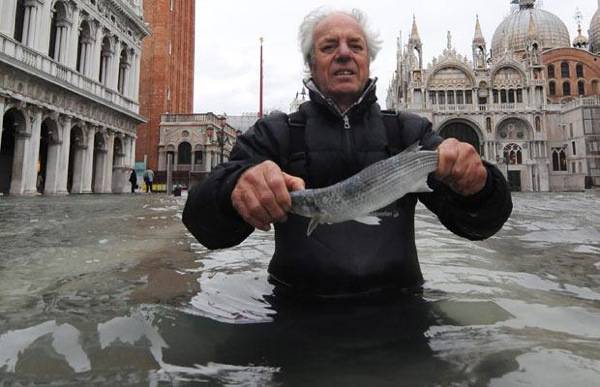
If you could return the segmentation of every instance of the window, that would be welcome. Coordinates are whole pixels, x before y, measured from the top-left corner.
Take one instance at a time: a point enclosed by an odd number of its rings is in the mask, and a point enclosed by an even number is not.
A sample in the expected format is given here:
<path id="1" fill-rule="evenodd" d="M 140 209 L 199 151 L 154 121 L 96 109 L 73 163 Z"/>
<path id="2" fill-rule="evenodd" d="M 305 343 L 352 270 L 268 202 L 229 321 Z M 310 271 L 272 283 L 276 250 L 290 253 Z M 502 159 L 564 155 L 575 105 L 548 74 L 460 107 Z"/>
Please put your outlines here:
<path id="1" fill-rule="evenodd" d="M 14 39 L 22 43 L 23 43 L 23 33 L 25 13 L 25 0 L 18 0 L 17 2 L 15 20 Z"/>
<path id="2" fill-rule="evenodd" d="M 512 143 L 507 145 L 506 145 L 504 149 L 504 160 L 508 160 L 508 164 L 514 164 L 512 165 L 522 164 L 522 149 L 519 145 Z"/>
<path id="3" fill-rule="evenodd" d="M 201 151 L 195 151 L 194 153 L 195 159 L 194 161 L 196 165 L 201 164 L 202 164 L 203 158 L 203 152 Z"/>
<path id="4" fill-rule="evenodd" d="M 549 84 L 549 95 L 551 96 L 555 96 L 556 94 L 556 85 L 554 81 L 550 81 Z"/>
<path id="5" fill-rule="evenodd" d="M 516 99 L 517 103 L 522 103 L 523 101 L 523 96 L 522 89 L 517 89 L 516 92 Z"/>
<path id="6" fill-rule="evenodd" d="M 570 96 L 571 94 L 571 90 L 570 83 L 569 81 L 565 81 L 563 84 L 563 96 Z"/>
<path id="7" fill-rule="evenodd" d="M 577 86 L 578 84 L 578 95 L 580 96 L 584 96 L 585 94 L 585 82 L 583 80 L 579 80 Z"/>
<path id="8" fill-rule="evenodd" d="M 493 92 L 493 103 L 495 104 L 499 103 L 498 94 L 498 90 L 494 89 Z"/>
<path id="9" fill-rule="evenodd" d="M 503 89 L 500 91 L 501 103 L 506 103 L 507 101 L 507 90 Z"/>
<path id="10" fill-rule="evenodd" d="M 547 68 L 548 77 L 549 79 L 554 78 L 555 78 L 555 70 L 554 65 L 550 64 Z"/>
<path id="11" fill-rule="evenodd" d="M 577 64 L 576 67 L 576 76 L 579 78 L 583 78 L 584 76 L 584 72 L 583 65 L 581 64 Z"/>
<path id="12" fill-rule="evenodd" d="M 456 94 L 456 103 L 460 105 L 463 105 L 464 103 L 463 91 L 457 91 Z"/>
<path id="13" fill-rule="evenodd" d="M 445 92 L 443 91 L 439 91 L 438 94 L 438 104 L 443 105 L 445 105 Z"/>
<path id="14" fill-rule="evenodd" d="M 435 91 L 430 91 L 429 94 L 430 101 L 432 105 L 433 105 L 437 104 L 436 93 Z"/>
<path id="15" fill-rule="evenodd" d="M 564 78 L 569 78 L 570 76 L 569 63 L 567 62 L 562 62 L 561 65 L 561 77 Z"/>
<path id="16" fill-rule="evenodd" d="M 471 90 L 467 90 L 466 92 L 465 90 L 465 103 L 468 104 L 472 104 L 473 102 L 472 96 L 472 92 Z"/>
<path id="17" fill-rule="evenodd" d="M 537 132 L 541 131 L 541 118 L 538 116 L 536 116 L 535 119 L 535 128 Z"/>
<path id="18" fill-rule="evenodd" d="M 181 142 L 178 147 L 178 152 L 177 163 L 180 164 L 191 164 L 191 147 L 190 143 L 186 142 Z"/>
<path id="19" fill-rule="evenodd" d="M 486 119 L 486 129 L 490 134 L 492 130 L 492 126 L 491 119 L 492 118 L 488 117 Z"/>
<path id="20" fill-rule="evenodd" d="M 572 153 L 574 157 L 576 154 L 576 145 L 574 141 L 572 141 Z"/>
<path id="21" fill-rule="evenodd" d="M 563 148 L 553 148 L 552 151 L 552 157 L 553 171 L 567 171 L 566 154 Z"/>

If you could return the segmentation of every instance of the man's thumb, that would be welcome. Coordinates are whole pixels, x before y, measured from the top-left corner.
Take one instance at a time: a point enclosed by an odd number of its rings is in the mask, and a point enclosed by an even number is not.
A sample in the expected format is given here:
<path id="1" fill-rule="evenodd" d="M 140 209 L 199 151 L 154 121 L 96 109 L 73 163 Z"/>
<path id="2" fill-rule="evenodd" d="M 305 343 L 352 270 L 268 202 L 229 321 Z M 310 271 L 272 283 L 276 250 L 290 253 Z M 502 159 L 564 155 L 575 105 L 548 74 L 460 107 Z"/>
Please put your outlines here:
<path id="1" fill-rule="evenodd" d="M 303 179 L 295 176 L 290 175 L 284 172 L 282 172 L 283 174 L 286 187 L 289 191 L 296 191 L 305 189 L 305 183 Z"/>

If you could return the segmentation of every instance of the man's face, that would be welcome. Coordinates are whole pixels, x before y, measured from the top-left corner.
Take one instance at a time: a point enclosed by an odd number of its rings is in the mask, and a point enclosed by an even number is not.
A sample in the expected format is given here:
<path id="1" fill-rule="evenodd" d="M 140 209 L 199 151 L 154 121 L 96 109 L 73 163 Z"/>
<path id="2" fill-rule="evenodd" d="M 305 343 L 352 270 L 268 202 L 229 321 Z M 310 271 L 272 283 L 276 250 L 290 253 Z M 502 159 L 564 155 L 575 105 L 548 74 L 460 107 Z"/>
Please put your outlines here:
<path id="1" fill-rule="evenodd" d="M 361 96 L 369 77 L 369 59 L 366 39 L 360 26 L 352 17 L 342 14 L 334 14 L 327 17 L 318 24 L 314 31 L 314 45 L 313 62 L 311 66 L 312 77 L 319 88 L 325 95 L 334 99 L 341 109 L 346 109 Z"/>

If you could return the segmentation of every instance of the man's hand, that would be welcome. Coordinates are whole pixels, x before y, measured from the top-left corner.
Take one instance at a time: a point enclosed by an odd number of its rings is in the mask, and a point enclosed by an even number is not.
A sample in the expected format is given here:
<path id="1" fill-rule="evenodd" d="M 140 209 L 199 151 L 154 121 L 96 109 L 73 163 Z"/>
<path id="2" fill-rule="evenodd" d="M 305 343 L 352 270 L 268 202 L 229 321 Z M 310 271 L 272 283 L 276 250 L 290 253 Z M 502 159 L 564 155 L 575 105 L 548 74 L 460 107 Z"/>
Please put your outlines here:
<path id="1" fill-rule="evenodd" d="M 232 205 L 244 220 L 254 227 L 264 231 L 268 231 L 272 222 L 284 222 L 287 218 L 287 213 L 291 207 L 291 199 L 288 191 L 302 190 L 306 185 L 301 178 L 295 177 L 282 172 L 278 165 L 271 161 L 265 161 L 260 164 L 250 168 L 241 175 L 231 195 Z"/>
<path id="2" fill-rule="evenodd" d="M 443 141 L 438 147 L 439 162 L 436 172 L 436 176 L 451 187 L 452 190 L 464 196 L 472 195 L 477 193 L 482 190 L 485 185 L 487 177 L 487 171 L 481 160 L 479 155 L 473 146 L 467 143 L 461 142 L 453 138 L 450 138 Z"/>

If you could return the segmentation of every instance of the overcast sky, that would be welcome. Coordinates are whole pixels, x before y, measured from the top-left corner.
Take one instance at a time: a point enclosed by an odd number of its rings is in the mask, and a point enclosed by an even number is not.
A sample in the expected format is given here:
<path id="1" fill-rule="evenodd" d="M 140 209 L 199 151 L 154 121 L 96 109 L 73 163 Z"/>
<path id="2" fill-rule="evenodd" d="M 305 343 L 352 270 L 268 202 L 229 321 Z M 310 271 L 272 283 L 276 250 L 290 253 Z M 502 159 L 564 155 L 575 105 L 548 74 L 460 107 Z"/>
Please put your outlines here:
<path id="1" fill-rule="evenodd" d="M 386 92 L 395 67 L 396 41 L 401 31 L 405 43 L 410 30 L 414 13 L 423 45 L 423 59 L 426 64 L 431 62 L 432 58 L 441 54 L 446 45 L 447 31 L 451 31 L 453 45 L 458 52 L 471 58 L 471 44 L 474 32 L 476 14 L 478 15 L 489 51 L 495 28 L 510 11 L 510 0 L 416 0 L 412 1 L 386 0 L 320 0 L 281 1 L 269 0 L 244 1 L 240 0 L 197 0 L 196 11 L 194 111 L 234 114 L 258 111 L 259 97 L 259 37 L 264 37 L 264 110 L 278 109 L 286 112 L 297 91 L 301 90 L 304 70 L 297 40 L 297 29 L 306 13 L 321 5 L 346 8 L 356 7 L 366 12 L 371 24 L 383 40 L 383 45 L 378 57 L 371 65 L 371 76 L 378 76 L 378 95 L 380 104 L 384 107 Z M 559 16 L 569 29 L 572 41 L 577 34 L 577 25 L 574 17 L 577 7 L 583 14 L 583 29 L 586 36 L 591 18 L 598 7 L 598 0 L 543 0 L 542 8 Z"/>

